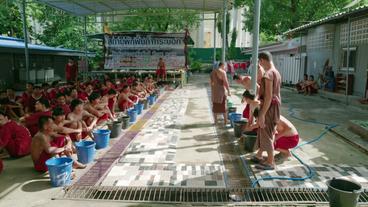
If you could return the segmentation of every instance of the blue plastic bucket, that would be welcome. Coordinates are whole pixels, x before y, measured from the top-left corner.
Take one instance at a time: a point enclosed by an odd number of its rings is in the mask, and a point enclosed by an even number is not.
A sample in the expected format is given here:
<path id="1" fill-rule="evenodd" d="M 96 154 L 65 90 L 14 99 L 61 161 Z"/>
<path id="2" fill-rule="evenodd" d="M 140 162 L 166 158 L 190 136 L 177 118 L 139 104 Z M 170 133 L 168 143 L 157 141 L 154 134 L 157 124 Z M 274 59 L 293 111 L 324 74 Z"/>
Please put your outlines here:
<path id="1" fill-rule="evenodd" d="M 231 118 L 231 126 L 233 127 L 234 126 L 234 122 L 237 121 L 241 121 L 242 117 L 242 114 L 238 113 L 232 113 Z"/>
<path id="2" fill-rule="evenodd" d="M 76 142 L 75 144 L 77 151 L 78 161 L 82 163 L 82 164 L 86 164 L 92 162 L 94 159 L 95 153 L 95 149 L 96 143 L 92 141 L 83 141 L 79 142 Z"/>
<path id="3" fill-rule="evenodd" d="M 96 143 L 96 149 L 101 149 L 106 148 L 109 144 L 110 139 L 110 135 L 111 131 L 110 130 L 102 129 L 98 129 L 94 131 L 93 130 L 94 140 Z"/>
<path id="4" fill-rule="evenodd" d="M 152 95 L 148 97 L 148 101 L 149 105 L 153 105 L 154 103 L 154 96 Z"/>
<path id="5" fill-rule="evenodd" d="M 51 182 L 52 187 L 58 187 L 68 185 L 71 183 L 71 177 L 73 160 L 70 158 L 66 157 L 63 157 L 59 158 L 52 158 L 48 159 L 45 163 L 48 168 L 49 173 Z"/>
<path id="6" fill-rule="evenodd" d="M 136 110 L 138 115 L 142 113 L 144 105 L 140 103 L 139 103 L 135 105 L 134 110 Z"/>
<path id="7" fill-rule="evenodd" d="M 135 110 L 131 110 L 127 112 L 129 113 L 128 114 L 130 118 L 130 122 L 135 122 L 137 118 L 137 111 Z"/>
<path id="8" fill-rule="evenodd" d="M 228 114 L 228 118 L 230 121 L 231 127 L 233 127 L 233 123 L 232 122 L 234 113 L 235 115 L 236 113 L 235 112 L 231 112 Z"/>

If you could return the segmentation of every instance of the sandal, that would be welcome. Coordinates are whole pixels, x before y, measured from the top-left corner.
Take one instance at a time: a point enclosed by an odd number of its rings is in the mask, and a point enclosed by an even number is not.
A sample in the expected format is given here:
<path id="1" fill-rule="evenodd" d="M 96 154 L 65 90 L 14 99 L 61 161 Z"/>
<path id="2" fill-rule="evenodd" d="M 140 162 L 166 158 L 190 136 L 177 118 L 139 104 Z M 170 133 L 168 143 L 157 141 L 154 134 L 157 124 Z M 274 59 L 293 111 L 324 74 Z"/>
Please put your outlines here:
<path id="1" fill-rule="evenodd" d="M 274 165 L 270 165 L 265 163 L 261 164 L 254 166 L 257 168 L 255 169 L 266 170 L 275 170 L 275 166 Z"/>
<path id="2" fill-rule="evenodd" d="M 252 162 L 256 164 L 259 164 L 263 162 L 265 160 L 263 158 L 259 158 L 256 156 L 251 156 L 253 157 L 249 160 Z"/>

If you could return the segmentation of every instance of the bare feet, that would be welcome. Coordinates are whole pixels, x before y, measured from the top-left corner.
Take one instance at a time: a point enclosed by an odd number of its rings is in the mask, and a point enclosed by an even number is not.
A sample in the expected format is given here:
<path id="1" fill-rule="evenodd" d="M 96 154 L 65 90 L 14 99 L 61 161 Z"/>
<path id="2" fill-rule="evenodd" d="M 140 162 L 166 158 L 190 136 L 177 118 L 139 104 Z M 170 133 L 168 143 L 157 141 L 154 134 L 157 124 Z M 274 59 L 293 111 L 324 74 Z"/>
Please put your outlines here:
<path id="1" fill-rule="evenodd" d="M 73 166 L 74 169 L 84 169 L 88 166 L 77 161 L 74 161 Z"/>

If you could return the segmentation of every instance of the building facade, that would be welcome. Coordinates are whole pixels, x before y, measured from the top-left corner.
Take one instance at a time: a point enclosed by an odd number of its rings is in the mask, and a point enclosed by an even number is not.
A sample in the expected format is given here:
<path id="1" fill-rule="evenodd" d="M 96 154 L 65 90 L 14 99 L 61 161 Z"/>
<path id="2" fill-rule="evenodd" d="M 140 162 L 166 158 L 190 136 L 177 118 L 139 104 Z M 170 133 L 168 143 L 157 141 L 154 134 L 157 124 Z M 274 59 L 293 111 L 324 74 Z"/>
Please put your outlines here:
<path id="1" fill-rule="evenodd" d="M 214 32 L 216 32 L 216 47 L 221 49 L 222 45 L 222 41 L 221 34 L 218 32 L 217 25 L 214 31 L 214 14 L 201 14 L 200 17 L 201 20 L 198 28 L 191 29 L 190 33 L 195 43 L 193 48 L 213 48 L 215 43 L 214 38 Z M 230 15 L 230 32 L 228 36 L 228 41 L 230 44 L 231 38 L 231 32 L 235 27 L 237 34 L 236 47 L 242 48 L 247 47 L 251 47 L 252 41 L 252 37 L 251 33 L 243 30 L 244 24 L 244 16 L 245 8 L 234 8 L 229 11 Z"/>

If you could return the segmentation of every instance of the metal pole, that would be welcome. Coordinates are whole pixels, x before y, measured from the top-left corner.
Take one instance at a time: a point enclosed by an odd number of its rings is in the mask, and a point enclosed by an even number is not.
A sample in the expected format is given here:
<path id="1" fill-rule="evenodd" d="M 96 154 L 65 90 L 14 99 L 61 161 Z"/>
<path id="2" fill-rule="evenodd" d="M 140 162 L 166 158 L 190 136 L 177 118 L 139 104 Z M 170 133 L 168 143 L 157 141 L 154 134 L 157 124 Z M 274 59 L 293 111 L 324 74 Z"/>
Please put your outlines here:
<path id="1" fill-rule="evenodd" d="M 252 82 L 252 86 L 254 94 L 258 93 L 257 92 L 257 77 L 258 63 L 258 59 L 259 39 L 259 32 L 260 20 L 260 16 L 261 0 L 255 0 L 254 13 L 254 17 L 253 36 L 253 43 L 252 47 L 253 47 L 252 61 L 253 65 Z"/>
<path id="2" fill-rule="evenodd" d="M 299 68 L 299 72 L 301 71 L 302 67 L 302 33 L 300 33 L 300 39 L 299 54 L 299 59 L 300 57 L 299 62 L 300 60 Z M 303 74 L 304 76 L 304 69 L 302 74 L 299 74 L 299 78 L 297 79 L 300 79 Z"/>
<path id="3" fill-rule="evenodd" d="M 223 0 L 224 5 L 223 6 L 223 15 L 222 32 L 223 41 L 222 48 L 222 58 L 221 60 L 223 64 L 225 64 L 226 58 L 226 54 L 225 56 L 226 50 L 226 38 L 227 40 L 226 33 L 226 22 L 227 6 L 227 0 Z"/>
<path id="4" fill-rule="evenodd" d="M 214 14 L 214 38 L 213 53 L 213 61 L 215 67 L 216 59 L 216 23 L 217 25 L 216 11 Z"/>
<path id="5" fill-rule="evenodd" d="M 87 37 L 87 16 L 85 16 L 84 19 L 84 56 L 85 70 L 87 71 L 83 71 L 83 78 L 85 81 L 85 74 L 87 73 L 88 69 L 88 54 Z"/>
<path id="6" fill-rule="evenodd" d="M 26 76 L 26 82 L 29 82 L 29 58 L 28 41 L 27 25 L 26 18 L 26 1 L 24 0 L 22 2 L 22 11 L 23 29 L 24 36 L 25 52 L 25 58 Z"/>
<path id="7" fill-rule="evenodd" d="M 349 78 L 348 80 L 349 76 L 349 66 L 350 52 L 351 36 L 351 20 L 349 16 L 348 18 L 348 33 L 347 50 L 347 62 L 346 79 L 346 90 L 345 88 L 346 92 L 345 91 L 346 99 L 346 105 L 350 104 L 349 103 L 348 92 Z"/>

